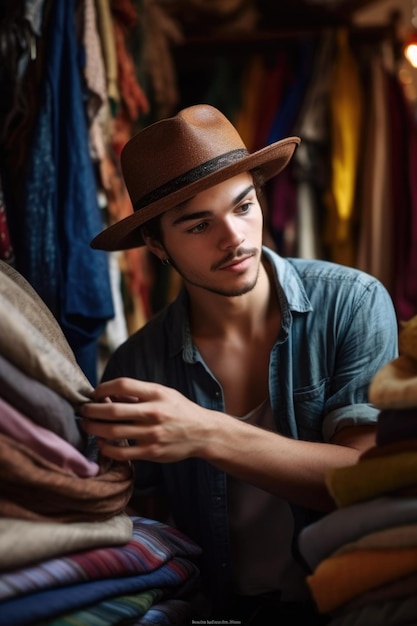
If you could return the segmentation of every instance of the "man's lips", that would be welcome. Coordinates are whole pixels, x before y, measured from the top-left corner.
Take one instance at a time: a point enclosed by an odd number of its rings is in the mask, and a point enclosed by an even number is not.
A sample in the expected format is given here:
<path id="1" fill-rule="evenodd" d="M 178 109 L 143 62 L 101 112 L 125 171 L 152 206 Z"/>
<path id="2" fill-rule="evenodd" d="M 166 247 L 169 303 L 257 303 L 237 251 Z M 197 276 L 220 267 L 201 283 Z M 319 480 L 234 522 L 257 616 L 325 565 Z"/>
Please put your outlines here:
<path id="1" fill-rule="evenodd" d="M 247 265 L 247 263 L 252 257 L 252 255 L 245 255 L 247 256 L 237 257 L 221 266 L 217 269 L 222 270 L 227 270 L 236 268 L 237 269 L 241 267 L 239 266 L 246 265 Z"/>
<path id="2" fill-rule="evenodd" d="M 235 252 L 235 254 L 231 253 L 221 260 L 211 266 L 211 271 L 215 272 L 219 270 L 230 269 L 236 266 L 236 267 L 247 262 L 248 260 L 257 255 L 257 250 L 254 248 L 246 248 Z"/>

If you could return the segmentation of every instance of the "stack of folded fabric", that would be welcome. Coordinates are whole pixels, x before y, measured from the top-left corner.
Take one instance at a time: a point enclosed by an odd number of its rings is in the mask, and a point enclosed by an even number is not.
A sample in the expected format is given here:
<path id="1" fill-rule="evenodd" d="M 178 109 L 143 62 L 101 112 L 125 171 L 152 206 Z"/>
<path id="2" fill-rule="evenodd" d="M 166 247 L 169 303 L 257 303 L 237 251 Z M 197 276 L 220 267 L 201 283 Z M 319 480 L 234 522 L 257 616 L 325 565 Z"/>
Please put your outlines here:
<path id="1" fill-rule="evenodd" d="M 1 538 L 2 552 L 7 552 L 6 540 L 18 542 L 20 534 L 24 537 L 23 545 L 29 548 L 27 555 L 33 554 L 33 540 L 42 541 L 46 553 L 55 552 L 57 557 L 38 559 L 42 549 L 38 545 L 36 562 L 30 565 L 21 547 L 18 552 L 21 567 L 17 567 L 17 559 L 7 559 L 9 567 L 0 574 L 0 625 L 5 626 L 20 626 L 28 624 L 45 624 L 52 626 L 99 624 L 103 626 L 117 624 L 184 624 L 192 609 L 195 589 L 199 573 L 192 559 L 200 554 L 197 546 L 169 526 L 146 518 L 130 517 L 121 514 L 106 522 L 93 523 L 87 522 L 64 524 L 36 523 L 32 529 L 31 522 L 14 520 Z"/>
<path id="2" fill-rule="evenodd" d="M 101 456 L 93 438 L 86 437 L 78 426 L 77 407 L 91 398 L 92 388 L 79 366 L 56 320 L 26 280 L 5 262 L 0 261 L 0 462 L 0 626 L 34 624 L 183 624 L 198 590 L 199 573 L 195 563 L 200 551 L 196 545 L 174 529 L 153 520 L 129 516 L 125 511 L 133 490 L 133 469 L 130 463 L 112 461 Z"/>
<path id="3" fill-rule="evenodd" d="M 369 399 L 380 411 L 377 424 L 376 445 L 361 455 L 357 465 L 333 470 L 327 476 L 328 488 L 338 506 L 336 510 L 302 531 L 299 542 L 300 551 L 311 570 L 307 580 L 318 609 L 329 616 L 331 626 L 396 626 L 417 625 L 417 316 L 402 325 L 399 335 L 399 357 L 382 368 L 372 380 L 369 390 Z"/>

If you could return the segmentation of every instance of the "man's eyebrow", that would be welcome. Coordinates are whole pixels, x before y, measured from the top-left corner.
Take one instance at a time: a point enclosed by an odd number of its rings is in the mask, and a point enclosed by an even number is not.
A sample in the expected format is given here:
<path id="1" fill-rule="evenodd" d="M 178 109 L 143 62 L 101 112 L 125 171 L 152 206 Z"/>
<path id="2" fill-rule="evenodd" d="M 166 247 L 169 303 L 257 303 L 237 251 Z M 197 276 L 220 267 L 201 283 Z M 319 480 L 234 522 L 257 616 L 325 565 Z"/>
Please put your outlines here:
<path id="1" fill-rule="evenodd" d="M 173 226 L 179 225 L 188 221 L 192 221 L 198 219 L 203 219 L 211 216 L 211 212 L 207 210 L 204 211 L 200 211 L 187 214 L 181 215 L 173 221 Z"/>
<path id="2" fill-rule="evenodd" d="M 179 216 L 172 222 L 174 226 L 190 221 L 207 218 L 211 216 L 211 211 L 207 210 L 202 210 L 191 213 L 187 213 Z M 239 203 L 243 199 L 254 189 L 254 185 L 251 184 L 241 192 L 235 197 L 231 204 L 232 206 Z M 178 210 L 181 210 L 181 207 L 178 207 Z"/>

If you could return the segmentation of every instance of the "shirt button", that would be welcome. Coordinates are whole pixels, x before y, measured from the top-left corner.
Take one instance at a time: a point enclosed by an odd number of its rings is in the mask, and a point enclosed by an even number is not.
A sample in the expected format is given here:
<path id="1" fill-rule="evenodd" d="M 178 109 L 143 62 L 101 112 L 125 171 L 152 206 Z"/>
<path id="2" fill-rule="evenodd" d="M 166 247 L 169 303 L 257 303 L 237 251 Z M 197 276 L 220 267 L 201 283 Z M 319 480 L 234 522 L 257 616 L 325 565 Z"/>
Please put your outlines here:
<path id="1" fill-rule="evenodd" d="M 215 393 L 215 397 L 218 398 L 220 395 L 220 391 L 216 391 Z"/>
<path id="2" fill-rule="evenodd" d="M 222 562 L 221 565 L 222 568 L 226 568 L 227 564 L 226 562 Z"/>

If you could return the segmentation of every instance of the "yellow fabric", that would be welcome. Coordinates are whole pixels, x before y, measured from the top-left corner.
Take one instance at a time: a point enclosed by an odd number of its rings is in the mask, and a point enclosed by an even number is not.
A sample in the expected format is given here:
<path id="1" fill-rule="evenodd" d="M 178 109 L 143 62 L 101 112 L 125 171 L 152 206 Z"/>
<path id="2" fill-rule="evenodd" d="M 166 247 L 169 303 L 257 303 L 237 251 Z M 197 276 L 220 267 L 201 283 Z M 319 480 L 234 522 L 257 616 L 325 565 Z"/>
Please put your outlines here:
<path id="1" fill-rule="evenodd" d="M 351 229 L 354 210 L 359 152 L 363 113 L 363 93 L 359 71 L 355 58 L 350 49 L 347 30 L 339 30 L 337 34 L 337 57 L 331 83 L 329 101 L 331 125 L 331 168 L 332 172 L 331 183 L 326 199 L 328 215 L 325 238 L 332 251 L 332 260 L 346 264 L 353 264 L 354 254 L 352 233 Z"/>
<path id="2" fill-rule="evenodd" d="M 356 465 L 334 469 L 329 471 L 326 476 L 326 484 L 332 496 L 339 507 L 344 507 L 359 502 L 374 498 L 381 495 L 394 492 L 404 487 L 416 486 L 417 482 L 417 452 L 411 451 L 384 456 L 360 460 Z"/>
<path id="3" fill-rule="evenodd" d="M 307 576 L 307 582 L 319 611 L 323 613 L 329 613 L 361 594 L 375 588 L 417 571 L 417 548 L 393 550 L 389 549 L 373 550 L 362 550 L 329 557 L 321 562 L 312 575 Z"/>

